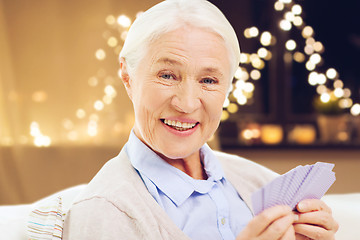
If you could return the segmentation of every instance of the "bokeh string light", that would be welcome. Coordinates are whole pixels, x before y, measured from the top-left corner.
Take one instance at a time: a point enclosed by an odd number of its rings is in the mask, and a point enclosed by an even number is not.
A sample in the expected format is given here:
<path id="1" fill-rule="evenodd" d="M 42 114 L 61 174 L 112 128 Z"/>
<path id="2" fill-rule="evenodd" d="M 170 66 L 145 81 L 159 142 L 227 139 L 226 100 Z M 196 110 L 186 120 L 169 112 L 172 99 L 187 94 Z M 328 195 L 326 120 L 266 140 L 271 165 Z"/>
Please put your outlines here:
<path id="1" fill-rule="evenodd" d="M 309 73 L 307 82 L 316 88 L 322 102 L 327 102 L 334 98 L 339 100 L 339 106 L 344 109 L 349 109 L 350 113 L 355 116 L 360 115 L 360 104 L 354 102 L 351 98 L 351 92 L 340 78 L 340 73 L 334 68 L 328 68 L 325 72 L 321 72 L 318 66 L 325 61 L 321 56 L 324 52 L 324 47 L 322 43 L 314 38 L 315 32 L 311 26 L 306 25 L 301 15 L 303 11 L 301 5 L 295 3 L 291 0 L 279 0 L 274 3 L 274 9 L 282 14 L 283 18 L 279 22 L 279 28 L 283 31 L 299 31 L 305 42 L 304 48 L 293 39 L 288 39 L 285 44 L 287 55 L 296 62 L 302 63 Z M 229 96 L 225 101 L 221 121 L 227 120 L 231 114 L 238 112 L 240 106 L 249 105 L 253 102 L 256 82 L 261 80 L 266 63 L 272 59 L 270 48 L 277 44 L 277 38 L 269 31 L 260 31 L 258 27 L 252 26 L 244 30 L 244 38 L 258 40 L 261 46 L 255 53 L 248 53 L 242 52 L 240 56 L 240 65 L 236 72 Z M 81 137 L 94 138 L 101 132 L 100 113 L 112 104 L 118 93 L 114 82 L 119 82 L 120 70 L 113 76 L 100 68 L 96 74 L 88 78 L 87 85 L 91 88 L 103 88 L 102 97 L 90 100 L 92 104 L 77 107 L 74 115 L 62 120 L 62 126 L 65 131 L 67 140 L 71 142 L 81 141 Z M 104 61 L 112 54 L 119 55 L 132 20 L 127 16 L 123 14 L 117 17 L 109 14 L 104 20 L 111 31 L 106 31 L 103 35 L 106 42 L 106 47 L 96 49 L 93 56 L 99 61 Z M 32 122 L 30 128 L 30 134 L 34 139 L 34 145 L 40 147 L 50 146 L 52 142 L 51 138 L 41 133 L 39 123 Z M 33 95 L 34 101 L 41 102 L 48 97 L 42 92 L 38 92 Z M 123 123 L 117 121 L 112 129 L 116 132 L 120 132 L 125 128 Z M 257 128 L 255 132 L 243 132 L 245 138 L 251 136 L 257 136 Z M 75 125 L 77 120 L 86 121 L 85 127 Z M 128 117 L 127 123 L 131 123 L 133 119 Z M 330 81 L 334 83 L 329 87 Z M 137 17 L 142 13 L 138 12 Z"/>
<path id="2" fill-rule="evenodd" d="M 293 29 L 300 32 L 305 42 L 305 46 L 302 50 L 296 40 L 290 39 L 286 41 L 285 46 L 286 52 L 284 56 L 285 61 L 294 61 L 298 63 L 303 63 L 309 73 L 308 78 L 308 83 L 317 88 L 317 92 L 322 103 L 326 103 L 330 101 L 337 101 L 341 109 L 349 109 L 351 114 L 355 116 L 360 115 L 360 104 L 353 101 L 351 97 L 351 93 L 350 89 L 344 87 L 343 81 L 339 79 L 340 73 L 334 68 L 329 68 L 323 73 L 319 67 L 324 61 L 321 55 L 325 51 L 322 43 L 314 38 L 315 32 L 313 28 L 305 23 L 301 15 L 303 11 L 301 5 L 296 3 L 292 0 L 279 0 L 274 3 L 274 9 L 282 14 L 283 18 L 279 22 L 279 28 L 283 31 L 287 32 Z M 244 67 L 240 67 L 235 75 L 234 83 L 228 98 L 223 107 L 222 122 L 228 119 L 233 110 L 229 110 L 229 106 L 234 102 L 240 105 L 251 104 L 250 98 L 254 95 L 254 87 L 248 88 L 249 92 L 244 89 L 246 84 L 252 84 L 250 80 L 258 81 L 261 77 L 261 71 L 265 66 L 265 62 L 271 60 L 272 54 L 268 47 L 276 44 L 276 37 L 268 31 L 261 32 L 255 25 L 244 30 L 244 36 L 249 39 L 258 37 L 262 47 L 258 49 L 257 53 L 241 53 L 240 64 Z M 253 68 L 248 73 L 249 65 Z M 329 84 L 330 80 L 334 84 Z"/>
<path id="3" fill-rule="evenodd" d="M 89 77 L 87 84 L 90 88 L 100 88 L 104 85 L 102 97 L 92 100 L 92 104 L 85 104 L 85 106 L 78 107 L 73 116 L 68 117 L 62 121 L 62 125 L 63 129 L 66 133 L 67 140 L 74 143 L 81 141 L 81 137 L 89 139 L 96 138 L 101 130 L 100 118 L 101 114 L 108 106 L 112 104 L 114 99 L 117 97 L 118 93 L 115 85 L 121 81 L 118 81 L 120 73 L 115 71 L 115 76 L 108 73 L 103 69 L 101 67 L 94 76 Z M 123 42 L 125 39 L 129 28 L 132 22 L 128 16 L 123 14 L 116 17 L 113 15 L 108 15 L 105 19 L 106 24 L 111 31 L 105 31 L 103 35 L 106 42 L 107 48 L 99 48 L 94 53 L 94 57 L 99 61 L 105 61 L 110 54 L 114 54 L 117 56 L 121 50 Z M 113 128 L 114 132 L 121 133 L 124 129 L 124 124 L 120 122 L 116 122 Z M 126 124 L 129 125 L 132 121 L 131 117 L 127 117 Z M 76 125 L 77 120 L 83 120 L 80 124 Z M 85 127 L 79 125 L 83 125 L 84 121 L 86 122 Z M 140 11 L 137 16 L 142 13 Z M 50 143 L 46 146 L 49 146 L 51 142 Z"/>

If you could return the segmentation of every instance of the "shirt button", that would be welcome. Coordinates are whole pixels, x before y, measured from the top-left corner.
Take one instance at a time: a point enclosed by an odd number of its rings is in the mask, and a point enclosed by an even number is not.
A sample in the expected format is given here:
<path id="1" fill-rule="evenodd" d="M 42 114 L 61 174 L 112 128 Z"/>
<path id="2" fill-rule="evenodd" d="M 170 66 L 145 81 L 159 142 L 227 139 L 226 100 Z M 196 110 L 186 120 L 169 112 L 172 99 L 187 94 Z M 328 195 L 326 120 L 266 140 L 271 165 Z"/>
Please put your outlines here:
<path id="1" fill-rule="evenodd" d="M 224 225 L 225 225 L 226 221 L 227 220 L 223 217 L 222 219 L 221 217 L 221 224 Z"/>

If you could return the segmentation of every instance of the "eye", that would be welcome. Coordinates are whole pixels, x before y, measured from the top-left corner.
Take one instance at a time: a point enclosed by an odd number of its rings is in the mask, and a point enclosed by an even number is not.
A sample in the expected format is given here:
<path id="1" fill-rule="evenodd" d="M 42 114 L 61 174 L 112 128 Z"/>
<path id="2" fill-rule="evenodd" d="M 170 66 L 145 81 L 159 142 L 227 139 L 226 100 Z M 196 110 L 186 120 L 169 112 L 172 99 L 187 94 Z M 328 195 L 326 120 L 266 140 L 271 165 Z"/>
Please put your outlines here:
<path id="1" fill-rule="evenodd" d="M 205 78 L 201 80 L 202 83 L 209 84 L 214 84 L 218 83 L 218 81 L 214 79 L 210 78 Z"/>
<path id="2" fill-rule="evenodd" d="M 169 73 L 163 73 L 159 75 L 159 77 L 167 80 L 174 79 L 175 79 L 175 76 Z"/>

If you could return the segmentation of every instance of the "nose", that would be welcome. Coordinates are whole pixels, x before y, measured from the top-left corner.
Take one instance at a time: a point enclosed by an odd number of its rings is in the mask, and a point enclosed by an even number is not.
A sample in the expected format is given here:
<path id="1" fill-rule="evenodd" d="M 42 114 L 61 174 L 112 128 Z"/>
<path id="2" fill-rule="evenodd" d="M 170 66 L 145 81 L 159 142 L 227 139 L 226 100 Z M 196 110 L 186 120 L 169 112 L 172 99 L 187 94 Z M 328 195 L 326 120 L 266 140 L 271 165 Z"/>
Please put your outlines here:
<path id="1" fill-rule="evenodd" d="M 201 107 L 200 91 L 202 90 L 198 89 L 197 90 L 196 84 L 192 84 L 188 82 L 182 82 L 175 91 L 174 95 L 172 98 L 171 103 L 177 111 L 179 111 L 183 113 L 191 113 L 195 111 L 199 108 Z"/>

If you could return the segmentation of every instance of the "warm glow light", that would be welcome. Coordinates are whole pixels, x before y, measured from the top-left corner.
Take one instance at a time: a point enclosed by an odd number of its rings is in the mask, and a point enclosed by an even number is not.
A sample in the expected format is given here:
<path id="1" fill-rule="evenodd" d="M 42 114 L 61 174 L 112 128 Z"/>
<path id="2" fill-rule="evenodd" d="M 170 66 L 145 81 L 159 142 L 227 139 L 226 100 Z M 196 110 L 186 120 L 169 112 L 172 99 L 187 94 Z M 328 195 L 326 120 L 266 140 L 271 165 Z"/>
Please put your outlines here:
<path id="1" fill-rule="evenodd" d="M 219 120 L 223 121 L 226 121 L 229 117 L 229 113 L 225 110 L 223 110 L 221 115 L 221 119 Z"/>
<path id="2" fill-rule="evenodd" d="M 285 19 L 291 22 L 294 21 L 295 16 L 293 12 L 286 12 L 284 16 Z"/>
<path id="3" fill-rule="evenodd" d="M 118 43 L 118 40 L 114 37 L 110 37 L 107 42 L 107 44 L 111 47 L 116 47 Z"/>
<path id="4" fill-rule="evenodd" d="M 108 105 L 112 103 L 113 99 L 111 96 L 107 95 L 105 95 L 102 100 L 104 103 Z"/>
<path id="5" fill-rule="evenodd" d="M 34 142 L 33 142 L 36 147 L 47 147 L 51 145 L 51 138 L 42 134 L 40 130 L 39 124 L 36 122 L 31 122 L 30 127 L 30 135 L 34 137 Z"/>
<path id="6" fill-rule="evenodd" d="M 95 77 L 90 77 L 88 81 L 88 84 L 92 87 L 94 87 L 98 85 L 98 79 Z"/>
<path id="7" fill-rule="evenodd" d="M 339 79 L 333 82 L 335 83 L 333 84 L 334 88 L 343 88 L 344 86 L 343 81 Z"/>
<path id="8" fill-rule="evenodd" d="M 327 92 L 328 89 L 327 88 L 325 85 L 319 85 L 316 89 L 317 93 L 320 95 L 326 92 Z"/>
<path id="9" fill-rule="evenodd" d="M 339 102 L 339 106 L 344 109 L 349 108 L 353 105 L 353 103 L 352 99 L 348 98 L 342 98 L 344 99 L 340 99 Z"/>
<path id="10" fill-rule="evenodd" d="M 99 111 L 103 110 L 104 106 L 104 103 L 100 100 L 96 100 L 98 101 L 95 101 L 94 105 L 94 109 L 98 111 Z"/>
<path id="11" fill-rule="evenodd" d="M 235 84 L 236 89 L 240 89 L 241 90 L 245 88 L 245 81 L 243 80 L 238 80 Z M 235 98 L 238 93 L 236 92 L 234 92 Z M 241 95 L 241 92 L 240 93 Z"/>
<path id="12" fill-rule="evenodd" d="M 305 66 L 308 71 L 311 71 L 315 69 L 316 65 L 311 62 L 312 61 L 307 61 L 305 65 Z"/>
<path id="13" fill-rule="evenodd" d="M 321 62 L 321 56 L 317 53 L 315 53 L 311 55 L 309 59 L 309 61 L 313 63 L 315 65 Z"/>
<path id="14" fill-rule="evenodd" d="M 284 3 L 287 4 L 292 2 L 292 0 L 279 0 L 279 1 Z"/>
<path id="15" fill-rule="evenodd" d="M 297 62 L 301 63 L 305 61 L 305 55 L 303 53 L 299 52 L 295 52 L 293 56 L 294 60 Z"/>
<path id="16" fill-rule="evenodd" d="M 44 91 L 37 91 L 33 93 L 32 96 L 32 100 L 35 102 L 42 103 L 40 102 L 45 102 L 47 100 L 47 96 L 48 97 L 46 92 Z"/>
<path id="17" fill-rule="evenodd" d="M 261 135 L 261 133 L 259 129 L 252 129 L 253 138 L 259 138 Z"/>
<path id="18" fill-rule="evenodd" d="M 262 33 L 260 37 L 260 41 L 263 46 L 269 46 L 271 44 L 272 36 L 270 32 L 266 31 Z"/>
<path id="19" fill-rule="evenodd" d="M 98 126 L 96 121 L 90 120 L 88 124 L 88 127 L 87 132 L 89 136 L 93 137 L 97 135 L 98 133 L 98 129 L 97 131 Z"/>
<path id="20" fill-rule="evenodd" d="M 320 98 L 321 102 L 325 103 L 329 102 L 331 98 L 330 94 L 326 93 L 324 93 L 320 95 Z"/>
<path id="21" fill-rule="evenodd" d="M 295 16 L 293 23 L 295 26 L 301 26 L 303 23 L 303 19 L 299 16 Z"/>
<path id="22" fill-rule="evenodd" d="M 310 85 L 314 86 L 318 83 L 317 80 L 318 73 L 316 72 L 311 72 L 308 77 L 308 81 Z"/>
<path id="23" fill-rule="evenodd" d="M 37 147 L 46 147 L 50 146 L 51 142 L 51 141 L 50 137 L 46 136 L 39 136 L 35 138 L 34 141 L 34 145 Z"/>
<path id="24" fill-rule="evenodd" d="M 266 58 L 266 57 L 268 54 L 268 50 L 265 48 L 263 47 L 257 50 L 259 51 L 257 52 L 258 56 L 262 58 Z"/>
<path id="25" fill-rule="evenodd" d="M 128 27 L 131 25 L 131 21 L 130 18 L 125 15 L 120 15 L 117 19 L 117 23 L 123 27 L 127 28 Z"/>
<path id="26" fill-rule="evenodd" d="M 282 127 L 278 125 L 266 124 L 261 127 L 261 139 L 263 143 L 268 144 L 276 144 L 280 143 L 283 139 L 283 135 L 284 135 Z"/>
<path id="27" fill-rule="evenodd" d="M 292 26 L 290 21 L 285 19 L 284 19 L 282 20 L 281 20 L 279 25 L 282 30 L 287 31 L 291 30 Z"/>
<path id="28" fill-rule="evenodd" d="M 112 25 L 116 23 L 116 18 L 112 15 L 108 15 L 105 20 L 107 24 Z"/>
<path id="29" fill-rule="evenodd" d="M 67 134 L 67 138 L 71 141 L 76 141 L 78 138 L 78 133 L 75 131 L 71 131 Z"/>
<path id="30" fill-rule="evenodd" d="M 296 42 L 293 40 L 291 39 L 287 41 L 285 45 L 287 50 L 292 51 L 296 48 Z"/>
<path id="31" fill-rule="evenodd" d="M 356 116 L 360 115 L 360 104 L 357 103 L 355 104 L 351 107 L 350 111 L 352 115 Z"/>
<path id="32" fill-rule="evenodd" d="M 106 56 L 106 54 L 104 50 L 102 49 L 98 49 L 95 53 L 95 57 L 99 60 L 104 60 Z"/>
<path id="33" fill-rule="evenodd" d="M 259 70 L 254 69 L 254 71 L 253 69 L 250 73 L 250 77 L 254 80 L 259 80 L 261 78 L 261 74 Z"/>
<path id="34" fill-rule="evenodd" d="M 318 41 L 314 43 L 313 46 L 315 51 L 318 52 L 323 52 L 324 48 L 322 43 Z"/>
<path id="35" fill-rule="evenodd" d="M 77 110 L 76 113 L 77 118 L 82 119 L 86 116 L 86 114 L 85 110 L 80 108 L 80 109 Z"/>
<path id="36" fill-rule="evenodd" d="M 289 130 L 288 137 L 289 141 L 290 141 L 294 142 L 298 144 L 312 144 L 316 139 L 316 130 L 314 126 L 310 124 L 301 124 L 299 125 L 295 125 L 293 129 L 290 132 Z"/>
<path id="37" fill-rule="evenodd" d="M 263 69 L 265 66 L 265 64 L 263 60 L 262 60 L 258 57 L 256 58 L 254 58 L 251 62 L 252 66 L 255 68 L 259 69 Z"/>
<path id="38" fill-rule="evenodd" d="M 112 97 L 115 97 L 117 93 L 116 92 L 115 88 L 111 85 L 107 85 L 104 89 L 105 94 Z"/>
<path id="39" fill-rule="evenodd" d="M 312 47 L 315 43 L 315 39 L 312 37 L 308 37 L 310 38 L 307 38 L 305 42 L 306 42 L 306 45 L 311 45 Z"/>
<path id="40" fill-rule="evenodd" d="M 247 38 L 251 38 L 250 29 L 248 28 L 247 27 L 244 31 L 244 36 Z"/>
<path id="41" fill-rule="evenodd" d="M 302 36 L 305 38 L 307 38 L 311 37 L 314 33 L 314 31 L 312 27 L 311 26 L 308 26 L 304 27 L 304 28 L 302 32 Z"/>
<path id="42" fill-rule="evenodd" d="M 337 75 L 337 71 L 333 68 L 329 68 L 326 72 L 326 76 L 330 79 L 335 79 Z"/>
<path id="43" fill-rule="evenodd" d="M 291 10 L 293 14 L 298 15 L 300 15 L 302 12 L 302 7 L 300 5 L 296 4 L 294 5 L 293 5 Z"/>
<path id="44" fill-rule="evenodd" d="M 284 8 L 284 3 L 279 1 L 277 1 L 276 3 L 275 1 L 274 8 L 276 11 L 282 11 Z"/>
<path id="45" fill-rule="evenodd" d="M 241 75 L 240 78 L 241 80 L 245 81 L 249 79 L 249 75 L 246 69 L 242 69 Z"/>
<path id="46" fill-rule="evenodd" d="M 34 137 L 41 135 L 40 129 L 39 128 L 39 124 L 36 122 L 32 122 L 30 125 L 30 135 Z"/>
<path id="47" fill-rule="evenodd" d="M 304 52 L 308 55 L 310 55 L 314 53 L 314 49 L 312 45 L 306 45 L 304 49 Z"/>
<path id="48" fill-rule="evenodd" d="M 334 95 L 338 98 L 339 98 L 343 97 L 344 93 L 344 90 L 341 88 L 336 88 L 334 91 Z"/>
<path id="49" fill-rule="evenodd" d="M 352 93 L 351 94 L 351 90 L 347 88 L 344 88 L 344 98 L 350 98 Z"/>
<path id="50" fill-rule="evenodd" d="M 321 85 L 326 83 L 326 79 L 327 80 L 325 75 L 323 74 L 319 74 L 315 72 L 311 72 L 309 75 L 308 80 L 309 84 L 315 86 L 313 85 L 319 84 Z"/>
<path id="51" fill-rule="evenodd" d="M 253 138 L 253 134 L 252 130 L 248 129 L 246 129 L 242 131 L 242 136 L 245 140 L 249 140 Z"/>
<path id="52" fill-rule="evenodd" d="M 241 78 L 242 71 L 240 67 L 238 67 L 235 73 L 234 78 L 239 79 Z"/>
<path id="53" fill-rule="evenodd" d="M 244 91 L 247 92 L 253 92 L 255 88 L 254 84 L 250 82 L 246 82 L 244 87 Z"/>
<path id="54" fill-rule="evenodd" d="M 250 54 L 242 53 L 240 55 L 240 63 L 249 63 L 250 62 L 249 55 Z"/>
<path id="55" fill-rule="evenodd" d="M 234 114 L 232 113 L 236 113 L 238 110 L 238 105 L 234 103 L 230 103 L 228 107 L 227 108 L 228 112 Z"/>
<path id="56" fill-rule="evenodd" d="M 272 55 L 271 51 L 268 51 L 267 54 L 264 59 L 268 61 L 272 59 Z"/>
<path id="57" fill-rule="evenodd" d="M 321 73 L 317 75 L 317 83 L 320 84 L 325 84 L 327 80 L 326 76 L 323 74 Z"/>
<path id="58" fill-rule="evenodd" d="M 245 105 L 247 103 L 247 99 L 246 96 L 242 95 L 239 95 L 237 98 L 237 103 L 241 105 Z"/>
<path id="59" fill-rule="evenodd" d="M 259 33 L 259 31 L 257 27 L 251 27 L 249 30 L 250 36 L 253 37 L 257 37 Z"/>

